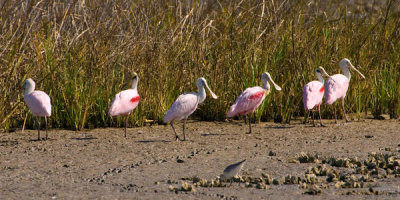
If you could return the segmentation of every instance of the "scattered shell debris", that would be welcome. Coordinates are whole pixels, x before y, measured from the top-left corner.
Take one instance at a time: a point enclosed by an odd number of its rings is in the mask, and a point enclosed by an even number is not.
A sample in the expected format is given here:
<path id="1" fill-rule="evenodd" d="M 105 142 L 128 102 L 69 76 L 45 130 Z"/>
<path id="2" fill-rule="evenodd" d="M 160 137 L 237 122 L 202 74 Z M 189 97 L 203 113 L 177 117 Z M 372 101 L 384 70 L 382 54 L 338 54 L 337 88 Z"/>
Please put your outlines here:
<path id="1" fill-rule="evenodd" d="M 285 176 L 280 179 L 275 179 L 263 172 L 260 177 L 254 177 L 249 175 L 237 176 L 229 180 L 223 180 L 219 177 L 209 180 L 197 177 L 183 178 L 181 180 L 185 181 L 180 187 L 169 186 L 169 190 L 175 192 L 183 191 L 186 192 L 191 192 L 195 191 L 194 187 L 228 187 L 233 183 L 239 183 L 239 186 L 247 188 L 265 189 L 269 189 L 270 185 L 278 185 L 297 184 L 301 188 L 306 190 L 303 194 L 316 195 L 322 193 L 322 189 L 333 187 L 337 189 L 346 188 L 346 189 L 353 188 L 369 188 L 369 191 L 348 191 L 344 194 L 381 194 L 381 192 L 373 189 L 377 184 L 377 179 L 400 177 L 400 160 L 393 154 L 372 152 L 368 154 L 368 158 L 364 160 L 357 158 L 336 158 L 332 157 L 326 158 L 302 152 L 294 159 L 288 161 L 290 162 L 296 160 L 296 163 L 314 163 L 318 164 L 317 166 L 309 167 L 302 176 L 290 175 Z M 168 184 L 178 184 L 177 181 L 168 180 Z M 186 181 L 191 181 L 190 185 Z"/>
<path id="2" fill-rule="evenodd" d="M 189 184 L 186 182 L 184 182 L 181 187 L 175 187 L 171 185 L 170 184 L 169 189 L 172 193 L 173 192 L 177 193 L 181 191 L 184 192 L 193 192 L 197 191 L 195 190 L 193 185 Z"/>

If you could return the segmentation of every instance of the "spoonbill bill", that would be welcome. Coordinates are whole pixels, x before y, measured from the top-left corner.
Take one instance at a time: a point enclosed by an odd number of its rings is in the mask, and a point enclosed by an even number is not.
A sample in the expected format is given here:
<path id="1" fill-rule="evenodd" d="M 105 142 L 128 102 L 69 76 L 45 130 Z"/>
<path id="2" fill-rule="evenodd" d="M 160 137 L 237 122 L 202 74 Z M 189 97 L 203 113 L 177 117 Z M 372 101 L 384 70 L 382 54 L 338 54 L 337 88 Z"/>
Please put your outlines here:
<path id="1" fill-rule="evenodd" d="M 139 103 L 140 99 L 140 97 L 137 90 L 137 87 L 139 79 L 137 74 L 133 72 L 133 79 L 131 89 L 126 90 L 122 91 L 115 95 L 115 96 L 110 106 L 109 111 L 109 115 L 112 116 L 118 116 L 122 115 L 126 116 L 125 121 L 125 130 L 124 137 L 126 137 L 127 122 L 131 111 L 136 108 Z"/>
<path id="2" fill-rule="evenodd" d="M 170 123 L 171 126 L 175 134 L 175 139 L 178 140 L 178 139 L 182 141 L 186 140 L 185 135 L 185 124 L 188 117 L 197 109 L 198 105 L 203 102 L 206 98 L 206 92 L 204 88 L 205 86 L 211 94 L 212 98 L 217 99 L 217 97 L 211 90 L 208 85 L 206 80 L 202 77 L 196 81 L 198 91 L 197 93 L 193 92 L 183 94 L 178 97 L 174 102 L 170 108 L 166 113 L 163 120 L 166 123 Z M 173 125 L 173 122 L 183 120 L 183 140 L 179 138 L 177 134 Z"/>
<path id="3" fill-rule="evenodd" d="M 306 84 L 303 89 L 303 97 L 304 109 L 306 110 L 310 110 L 312 113 L 313 126 L 315 126 L 314 115 L 313 107 L 314 108 L 317 104 L 318 108 L 319 115 L 320 121 L 320 126 L 324 126 L 322 122 L 320 110 L 320 105 L 321 105 L 324 94 L 324 80 L 323 75 L 329 77 L 329 76 L 326 72 L 323 67 L 318 67 L 315 71 L 316 74 L 318 78 L 318 81 L 312 81 Z"/>
<path id="4" fill-rule="evenodd" d="M 30 110 L 35 117 L 38 125 L 38 140 L 40 140 L 40 122 L 39 118 L 44 116 L 45 121 L 46 139 L 48 139 L 47 126 L 47 117 L 51 116 L 51 102 L 50 98 L 45 92 L 41 91 L 35 90 L 35 82 L 30 78 L 29 78 L 25 80 L 23 87 L 25 89 L 24 96 L 24 100 Z"/>
<path id="5" fill-rule="evenodd" d="M 269 82 L 273 84 L 276 90 L 280 91 L 281 89 L 273 80 L 268 72 L 264 72 L 261 77 L 261 79 L 263 83 L 263 87 L 258 86 L 254 87 L 248 88 L 243 92 L 241 94 L 236 100 L 235 102 L 230 108 L 228 112 L 227 117 L 233 117 L 237 115 L 247 115 L 248 113 L 249 119 L 249 133 L 253 132 L 252 131 L 251 126 L 251 115 L 261 104 L 265 98 L 269 93 L 271 88 Z"/>
<path id="6" fill-rule="evenodd" d="M 342 107 L 345 120 L 347 122 L 349 121 L 346 116 L 346 114 L 344 104 L 344 100 L 348 89 L 351 76 L 350 74 L 350 70 L 348 69 L 351 69 L 355 71 L 365 80 L 365 76 L 354 67 L 351 63 L 349 59 L 345 58 L 339 62 L 339 65 L 343 73 L 344 74 L 336 74 L 332 76 L 326 81 L 324 85 L 325 89 L 325 93 L 324 93 L 326 104 L 330 105 L 334 103 L 337 99 L 341 99 L 342 103 Z M 335 110 L 335 123 L 337 123 L 336 107 Z"/>

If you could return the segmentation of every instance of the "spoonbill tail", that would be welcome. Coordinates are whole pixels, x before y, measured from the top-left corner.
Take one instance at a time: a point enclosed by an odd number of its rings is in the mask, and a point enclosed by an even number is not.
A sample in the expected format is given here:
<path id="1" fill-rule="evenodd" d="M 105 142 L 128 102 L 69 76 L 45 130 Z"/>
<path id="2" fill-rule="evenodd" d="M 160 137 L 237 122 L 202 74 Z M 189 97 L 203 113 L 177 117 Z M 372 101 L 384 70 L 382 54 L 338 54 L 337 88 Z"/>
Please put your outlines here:
<path id="1" fill-rule="evenodd" d="M 214 99 L 217 99 L 217 97 L 211 90 L 208 85 L 206 80 L 201 77 L 196 82 L 197 87 L 199 91 L 197 93 L 193 92 L 183 94 L 178 97 L 167 112 L 164 117 L 163 121 L 170 124 L 175 134 L 175 139 L 183 141 L 185 140 L 185 124 L 187 119 L 197 108 L 199 103 L 202 103 L 206 98 L 206 93 L 204 87 L 208 89 Z M 173 122 L 183 120 L 183 140 L 180 139 L 177 134 L 173 125 Z"/>
<path id="2" fill-rule="evenodd" d="M 137 87 L 139 79 L 136 73 L 134 73 L 133 76 L 133 80 L 131 89 L 126 90 L 122 91 L 115 95 L 114 99 L 113 100 L 109 109 L 109 112 L 110 116 L 117 116 L 124 115 L 126 116 L 125 121 L 125 132 L 124 137 L 126 137 L 126 133 L 127 125 L 128 118 L 131 111 L 136 108 L 139 103 L 140 99 L 140 97 L 137 90 Z"/>
<path id="3" fill-rule="evenodd" d="M 35 90 L 35 82 L 30 78 L 29 78 L 25 80 L 23 87 L 25 89 L 24 96 L 24 100 L 28 107 L 36 118 L 36 119 L 38 126 L 38 140 L 40 140 L 40 123 L 39 118 L 44 116 L 45 120 L 46 139 L 48 139 L 47 126 L 47 117 L 51 116 L 51 102 L 50 98 L 45 92 L 41 91 Z"/>
<path id="4" fill-rule="evenodd" d="M 342 101 L 342 107 L 344 115 L 345 121 L 348 122 L 349 120 L 347 119 L 344 104 L 344 100 L 349 86 L 349 82 L 351 77 L 350 73 L 349 68 L 355 71 L 363 78 L 365 78 L 365 76 L 355 68 L 347 58 L 343 58 L 339 63 L 339 65 L 344 75 L 340 74 L 336 74 L 332 76 L 326 81 L 324 85 L 325 87 L 325 98 L 326 104 L 330 105 L 334 103 L 337 99 L 341 99 Z M 335 123 L 337 123 L 336 107 L 335 110 Z"/>
<path id="5" fill-rule="evenodd" d="M 249 133 L 253 132 L 252 131 L 251 126 L 251 115 L 261 104 L 270 91 L 270 86 L 269 82 L 273 84 L 276 90 L 280 91 L 281 89 L 272 79 L 269 73 L 268 72 L 264 72 L 261 77 L 264 86 L 262 87 L 257 86 L 255 87 L 248 88 L 237 98 L 235 102 L 230 108 L 228 112 L 227 117 L 233 117 L 237 115 L 249 115 Z"/>
<path id="6" fill-rule="evenodd" d="M 320 105 L 321 105 L 324 94 L 324 80 L 323 75 L 329 77 L 329 76 L 326 72 L 323 67 L 318 67 L 315 71 L 316 74 L 318 78 L 318 81 L 312 81 L 306 84 L 303 89 L 303 97 L 304 109 L 306 110 L 310 110 L 312 113 L 313 126 L 315 126 L 314 115 L 313 107 L 314 108 L 317 104 L 318 108 L 319 115 L 320 121 L 320 126 L 324 126 L 322 122 L 320 110 Z"/>

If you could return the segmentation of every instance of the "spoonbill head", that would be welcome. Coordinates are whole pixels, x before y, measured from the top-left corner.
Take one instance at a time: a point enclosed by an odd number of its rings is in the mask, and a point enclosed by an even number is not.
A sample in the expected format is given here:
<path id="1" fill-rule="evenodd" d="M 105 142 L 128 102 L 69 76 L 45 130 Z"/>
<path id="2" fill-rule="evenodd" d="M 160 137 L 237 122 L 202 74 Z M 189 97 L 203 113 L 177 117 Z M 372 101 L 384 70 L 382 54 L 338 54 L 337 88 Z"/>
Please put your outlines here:
<path id="1" fill-rule="evenodd" d="M 207 88 L 210 93 L 212 97 L 212 98 L 216 99 L 218 98 L 215 94 L 209 87 L 205 78 L 201 77 L 196 81 L 196 85 L 199 91 L 197 94 L 199 98 L 199 103 L 203 103 L 206 98 L 206 92 L 204 88 L 204 87 Z"/>
<path id="2" fill-rule="evenodd" d="M 133 78 L 132 82 L 131 89 L 125 90 L 122 91 L 115 95 L 115 96 L 110 106 L 109 111 L 110 116 L 118 116 L 122 115 L 126 116 L 125 119 L 125 128 L 124 135 L 126 138 L 126 133 L 127 123 L 130 113 L 133 110 L 138 106 L 140 99 L 137 88 L 139 80 L 138 74 L 134 73 L 133 74 Z"/>
<path id="3" fill-rule="evenodd" d="M 246 90 L 242 92 L 240 96 L 236 99 L 235 103 L 231 106 L 227 114 L 227 117 L 233 117 L 239 115 L 248 115 L 249 117 L 249 122 L 251 122 L 251 115 L 261 104 L 271 89 L 270 83 L 274 86 L 276 90 L 280 91 L 281 89 L 273 80 L 268 72 L 264 72 L 261 76 L 261 79 L 263 83 L 263 87 L 259 87 L 259 86 L 247 88 Z M 249 123 L 249 133 L 251 133 L 251 123 Z"/>
<path id="4" fill-rule="evenodd" d="M 23 89 L 25 89 L 25 93 L 23 94 L 29 94 L 35 90 L 35 86 L 36 86 L 35 82 L 30 78 L 29 78 L 25 80 L 23 85 Z"/>
<path id="5" fill-rule="evenodd" d="M 51 102 L 50 98 L 45 92 L 41 91 L 35 90 L 35 83 L 31 78 L 27 78 L 24 82 L 23 88 L 25 89 L 24 96 L 24 100 L 30 110 L 35 117 L 38 125 L 38 140 L 40 140 L 40 117 L 44 117 L 45 118 L 46 138 L 47 139 L 48 138 L 47 127 L 47 117 L 52 115 L 51 114 Z"/>
<path id="6" fill-rule="evenodd" d="M 274 86 L 276 90 L 281 91 L 281 87 L 278 86 L 273 80 L 268 72 L 264 72 L 261 77 L 262 83 L 263 81 L 264 89 L 270 91 L 270 86 L 269 82 Z"/>
<path id="7" fill-rule="evenodd" d="M 183 94 L 178 97 L 166 113 L 163 120 L 166 123 L 170 123 L 171 126 L 175 134 L 175 139 L 183 141 L 185 140 L 185 126 L 187 118 L 197 109 L 199 103 L 203 103 L 206 98 L 206 93 L 205 88 L 207 88 L 211 94 L 212 98 L 217 99 L 217 97 L 213 91 L 209 87 L 205 78 L 201 77 L 196 81 L 196 85 L 198 89 L 198 93 L 192 92 Z M 173 122 L 183 120 L 184 120 L 183 125 L 183 139 L 179 138 L 173 125 Z"/>
<path id="8" fill-rule="evenodd" d="M 324 79 L 323 76 L 325 76 L 329 78 L 330 76 L 325 70 L 322 66 L 319 66 L 315 71 L 315 72 L 317 76 L 319 81 L 323 83 L 324 83 Z"/>
<path id="9" fill-rule="evenodd" d="M 365 76 L 358 70 L 353 66 L 349 59 L 345 58 L 343 59 L 339 62 L 339 65 L 344 75 L 350 80 L 351 77 L 349 69 L 351 69 L 355 71 L 364 79 L 365 79 Z"/>

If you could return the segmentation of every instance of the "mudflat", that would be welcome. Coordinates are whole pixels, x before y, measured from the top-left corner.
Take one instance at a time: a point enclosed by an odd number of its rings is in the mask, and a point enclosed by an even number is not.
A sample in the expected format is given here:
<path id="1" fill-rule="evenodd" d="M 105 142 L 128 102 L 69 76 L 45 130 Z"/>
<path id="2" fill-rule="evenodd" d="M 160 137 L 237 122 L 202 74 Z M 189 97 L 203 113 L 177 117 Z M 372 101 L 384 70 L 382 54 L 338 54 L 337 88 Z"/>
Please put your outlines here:
<path id="1" fill-rule="evenodd" d="M 49 131 L 49 140 L 35 142 L 37 131 L 29 130 L 0 134 L 0 199 L 221 199 L 308 199 L 317 197 L 323 199 L 400 199 L 400 172 L 398 159 L 400 158 L 400 122 L 396 120 L 366 120 L 335 124 L 330 120 L 323 121 L 328 127 L 315 127 L 297 122 L 290 124 L 263 123 L 253 124 L 253 134 L 246 134 L 248 127 L 243 121 L 221 122 L 209 122 L 187 121 L 187 142 L 174 141 L 174 134 L 170 126 L 156 125 L 128 129 L 127 137 L 123 138 L 123 129 L 115 128 L 97 129 L 79 132 L 53 129 Z M 217 178 L 227 165 L 246 159 L 239 178 L 234 179 L 232 185 L 228 182 L 223 182 Z M 180 124 L 175 127 L 181 133 Z"/>

